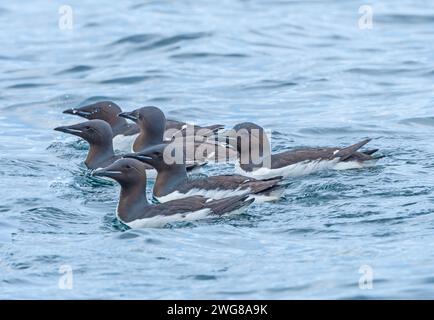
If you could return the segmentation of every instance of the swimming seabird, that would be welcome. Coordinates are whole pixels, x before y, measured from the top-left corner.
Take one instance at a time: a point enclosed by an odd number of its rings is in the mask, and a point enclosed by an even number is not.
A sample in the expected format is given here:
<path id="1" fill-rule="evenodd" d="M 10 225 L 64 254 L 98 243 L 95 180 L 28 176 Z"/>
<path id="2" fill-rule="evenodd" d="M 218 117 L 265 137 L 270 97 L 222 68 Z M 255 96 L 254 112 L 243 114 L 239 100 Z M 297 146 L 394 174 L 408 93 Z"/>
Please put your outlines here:
<path id="1" fill-rule="evenodd" d="M 123 118 L 118 117 L 118 114 L 122 113 L 121 109 L 117 104 L 112 101 L 102 101 L 76 108 L 65 109 L 62 113 L 76 115 L 85 118 L 89 120 L 98 119 L 108 122 L 112 127 L 114 139 L 114 148 L 123 151 L 131 152 L 131 145 L 140 131 L 140 130 L 136 123 L 129 123 Z M 188 130 L 192 125 L 176 120 L 167 119 L 165 128 L 168 132 L 181 131 L 184 135 L 191 130 Z M 194 125 L 194 132 L 200 131 L 202 135 L 210 136 L 225 126 L 218 124 L 217 125 L 203 126 Z M 164 138 L 169 140 L 173 137 L 168 135 Z"/>
<path id="2" fill-rule="evenodd" d="M 146 165 L 138 160 L 132 159 L 120 159 L 107 167 L 102 169 L 95 170 L 92 175 L 111 178 L 118 182 L 121 186 L 120 197 L 117 209 L 117 216 L 120 221 L 132 228 L 151 227 L 160 227 L 170 222 L 179 221 L 188 221 L 201 219 L 209 217 L 237 213 L 243 210 L 255 200 L 253 199 L 247 199 L 248 195 L 234 196 L 217 200 L 213 200 L 200 196 L 194 196 L 176 200 L 169 201 L 162 204 L 151 204 L 147 201 L 146 194 L 146 187 L 147 183 L 146 172 Z"/>
<path id="3" fill-rule="evenodd" d="M 86 167 L 92 170 L 99 168 L 105 167 L 122 157 L 114 154 L 112 138 L 113 135 L 111 127 L 106 121 L 95 119 L 72 125 L 56 127 L 54 130 L 74 135 L 83 139 L 89 143 L 89 150 L 85 162 Z M 148 177 L 154 178 L 156 175 L 156 171 L 151 165 L 146 165 L 146 169 L 148 170 Z M 196 164 L 192 163 L 187 166 L 187 170 L 190 171 L 196 167 Z"/>
<path id="4" fill-rule="evenodd" d="M 56 127 L 54 130 L 78 136 L 89 143 L 89 150 L 86 159 L 84 163 L 88 168 L 93 170 L 99 168 L 105 167 L 122 157 L 114 154 L 112 139 L 113 135 L 111 127 L 106 121 L 96 119 L 72 125 Z M 153 167 L 148 165 L 146 169 L 154 171 Z"/>
<path id="5" fill-rule="evenodd" d="M 140 129 L 140 133 L 136 138 L 132 147 L 132 151 L 137 152 L 156 145 L 169 142 L 163 139 L 166 126 L 166 119 L 162 110 L 156 107 L 150 106 L 141 108 L 128 112 L 119 113 L 119 116 L 133 121 L 137 124 Z M 185 154 L 187 162 L 194 161 L 200 163 L 205 161 L 218 159 L 236 158 L 236 151 L 231 148 L 219 144 L 214 141 L 210 141 L 201 135 L 197 136 L 188 136 L 178 135 L 175 133 L 174 137 L 170 142 L 174 148 L 177 146 L 181 146 Z"/>
<path id="6" fill-rule="evenodd" d="M 363 151 L 357 151 L 363 146 L 368 143 L 371 139 L 366 139 L 348 147 L 334 147 L 302 149 L 286 151 L 279 153 L 271 154 L 271 147 L 267 136 L 263 128 L 256 124 L 249 122 L 245 122 L 234 126 L 232 130 L 228 131 L 224 134 L 228 139 L 229 144 L 238 150 L 238 160 L 236 164 L 236 172 L 243 175 L 259 179 L 267 179 L 278 176 L 286 177 L 299 176 L 312 173 L 324 169 L 334 169 L 338 170 L 356 168 L 360 168 L 373 165 L 381 156 L 376 157 L 372 156 L 379 149 L 374 149 Z"/>
<path id="7" fill-rule="evenodd" d="M 239 195 L 250 194 L 258 199 L 265 201 L 278 199 L 282 192 L 281 178 L 277 178 L 266 180 L 258 180 L 240 175 L 225 175 L 211 176 L 204 178 L 189 179 L 187 175 L 186 167 L 183 162 L 177 163 L 168 159 L 164 149 L 168 146 L 163 144 L 148 148 L 141 152 L 128 154 L 125 157 L 139 160 L 153 167 L 157 170 L 157 175 L 153 190 L 153 197 L 160 202 L 164 202 L 194 195 L 199 195 L 214 199 L 218 199 L 233 195 Z"/>

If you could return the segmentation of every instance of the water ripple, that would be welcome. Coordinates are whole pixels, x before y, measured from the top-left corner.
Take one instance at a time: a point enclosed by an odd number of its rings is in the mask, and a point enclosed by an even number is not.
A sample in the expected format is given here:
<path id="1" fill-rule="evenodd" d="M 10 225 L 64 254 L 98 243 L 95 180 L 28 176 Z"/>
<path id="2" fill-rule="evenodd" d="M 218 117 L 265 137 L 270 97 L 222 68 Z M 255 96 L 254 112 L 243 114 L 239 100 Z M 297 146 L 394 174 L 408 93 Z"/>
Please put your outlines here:
<path id="1" fill-rule="evenodd" d="M 101 84 L 132 84 L 142 82 L 147 80 L 151 78 L 152 77 L 144 76 L 128 76 L 126 77 L 113 78 L 109 79 L 100 81 Z"/>
<path id="2" fill-rule="evenodd" d="M 434 120 L 432 91 L 434 6 L 430 1 L 404 0 L 381 6 L 374 4 L 373 29 L 358 29 L 358 6 L 340 1 L 178 1 L 114 2 L 107 6 L 100 2 L 76 0 L 73 30 L 60 30 L 46 19 L 53 16 L 53 6 L 19 6 L 14 1 L 2 2 L 0 10 L 2 33 L 0 119 L 0 199 L 0 295 L 9 299 L 101 299 L 187 299 L 292 299 L 296 298 L 361 299 L 434 297 L 433 281 L 434 205 Z M 120 188 L 115 182 L 93 177 L 83 164 L 89 145 L 78 138 L 53 131 L 56 126 L 77 123 L 84 119 L 60 113 L 65 109 L 105 100 L 113 100 L 125 110 L 151 104 L 161 107 L 169 118 L 204 124 L 222 123 L 228 128 L 242 121 L 254 121 L 270 130 L 273 152 L 315 146 L 345 146 L 369 137 L 374 139 L 367 146 L 386 156 L 374 167 L 361 170 L 329 171 L 289 180 L 282 201 L 253 204 L 245 214 L 187 223 L 173 223 L 162 229 L 131 230 L 115 217 Z M 360 291 L 359 268 L 365 264 L 374 268 L 374 289 Z M 61 265 L 71 266 L 74 276 L 74 290 L 58 290 Z M 203 167 L 203 174 L 234 173 L 232 164 Z M 148 182 L 148 197 L 154 183 Z"/>

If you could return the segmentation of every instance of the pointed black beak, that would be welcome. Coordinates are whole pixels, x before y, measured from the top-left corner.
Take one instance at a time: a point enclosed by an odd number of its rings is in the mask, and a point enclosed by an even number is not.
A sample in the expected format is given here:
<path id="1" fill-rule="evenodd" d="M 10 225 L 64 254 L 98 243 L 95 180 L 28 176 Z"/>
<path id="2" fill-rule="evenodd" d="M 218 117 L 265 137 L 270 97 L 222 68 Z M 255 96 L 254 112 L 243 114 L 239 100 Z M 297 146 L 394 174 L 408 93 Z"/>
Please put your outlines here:
<path id="1" fill-rule="evenodd" d="M 121 112 L 123 113 L 119 113 L 118 116 L 124 118 L 131 120 L 135 122 L 137 122 L 138 118 L 135 116 L 134 116 L 132 112 Z"/>
<path id="2" fill-rule="evenodd" d="M 82 116 L 80 117 L 88 118 L 91 114 L 91 112 L 89 112 L 74 108 L 70 108 L 63 111 L 64 114 L 68 114 Z"/>
<path id="3" fill-rule="evenodd" d="M 99 168 L 101 169 L 97 169 L 92 172 L 92 176 L 96 176 L 105 177 L 114 178 L 122 174 L 122 172 L 120 171 L 113 170 L 109 170 L 109 168 Z"/>
<path id="4" fill-rule="evenodd" d="M 72 134 L 75 135 L 79 135 L 83 132 L 81 130 L 74 128 L 71 126 L 60 126 L 53 129 L 56 131 Z"/>

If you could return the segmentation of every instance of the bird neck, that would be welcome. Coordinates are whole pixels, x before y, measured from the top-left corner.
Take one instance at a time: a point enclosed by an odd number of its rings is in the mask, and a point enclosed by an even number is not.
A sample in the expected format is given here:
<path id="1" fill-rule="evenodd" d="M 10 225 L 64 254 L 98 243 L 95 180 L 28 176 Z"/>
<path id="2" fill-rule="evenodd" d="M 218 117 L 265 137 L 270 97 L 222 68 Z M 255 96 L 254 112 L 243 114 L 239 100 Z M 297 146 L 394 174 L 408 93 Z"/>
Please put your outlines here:
<path id="1" fill-rule="evenodd" d="M 164 132 L 159 132 L 143 128 L 140 128 L 140 132 L 133 144 L 133 151 L 138 152 L 148 147 L 149 147 L 156 145 L 161 144 L 164 142 L 163 135 L 164 137 Z"/>
<path id="2" fill-rule="evenodd" d="M 161 169 L 157 169 L 157 175 L 153 191 L 154 196 L 160 197 L 171 193 L 175 191 L 178 186 L 188 181 L 188 178 L 185 164 L 175 164 Z"/>
<path id="3" fill-rule="evenodd" d="M 93 144 L 95 143 L 90 143 L 89 151 L 85 163 L 89 169 L 96 169 L 100 167 L 109 160 L 115 156 L 113 148 L 112 139 L 103 143 Z"/>
<path id="4" fill-rule="evenodd" d="M 142 182 L 131 184 L 121 185 L 120 198 L 117 209 L 117 214 L 119 219 L 125 223 L 133 221 L 142 217 L 146 212 L 146 207 L 150 206 L 147 200 L 146 195 L 146 181 L 140 181 Z"/>

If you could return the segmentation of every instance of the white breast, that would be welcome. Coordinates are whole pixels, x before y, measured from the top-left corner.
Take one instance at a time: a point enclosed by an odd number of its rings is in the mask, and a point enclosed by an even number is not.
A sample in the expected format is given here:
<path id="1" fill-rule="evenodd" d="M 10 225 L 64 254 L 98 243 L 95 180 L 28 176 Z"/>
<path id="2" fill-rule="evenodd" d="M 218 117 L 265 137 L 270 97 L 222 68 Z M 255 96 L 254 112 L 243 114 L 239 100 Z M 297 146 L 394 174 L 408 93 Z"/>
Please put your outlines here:
<path id="1" fill-rule="evenodd" d="M 114 150 L 117 150 L 123 152 L 128 152 L 128 153 L 133 151 L 132 148 L 133 143 L 138 135 L 139 134 L 134 134 L 136 135 L 123 136 L 125 135 L 118 135 L 113 138 L 113 146 Z"/>
<path id="2" fill-rule="evenodd" d="M 146 171 L 146 175 L 148 179 L 155 179 L 157 175 L 157 171 L 154 169 L 147 169 Z"/>

